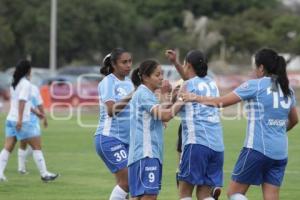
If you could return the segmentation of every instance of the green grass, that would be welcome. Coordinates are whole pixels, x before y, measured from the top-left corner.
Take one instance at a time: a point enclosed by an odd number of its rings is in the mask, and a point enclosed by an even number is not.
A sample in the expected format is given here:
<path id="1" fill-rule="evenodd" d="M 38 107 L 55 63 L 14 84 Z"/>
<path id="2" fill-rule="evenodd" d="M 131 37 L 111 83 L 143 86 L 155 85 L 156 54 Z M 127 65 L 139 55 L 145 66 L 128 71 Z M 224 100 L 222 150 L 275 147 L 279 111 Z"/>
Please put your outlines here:
<path id="1" fill-rule="evenodd" d="M 6 170 L 5 174 L 9 181 L 4 183 L 0 183 L 0 199 L 4 200 L 88 200 L 98 199 L 104 200 L 109 198 L 110 191 L 114 185 L 114 179 L 102 162 L 95 153 L 93 141 L 93 135 L 96 128 L 82 128 L 77 125 L 76 117 L 71 120 L 65 121 L 59 121 L 49 120 L 49 128 L 43 130 L 43 149 L 49 171 L 58 172 L 62 175 L 58 180 L 52 183 L 42 183 L 37 170 L 31 157 L 28 164 L 29 175 L 19 175 L 17 172 L 17 163 L 16 148 L 11 156 Z M 177 155 L 175 149 L 178 121 L 172 121 L 168 126 L 165 132 L 165 152 L 162 190 L 158 198 L 162 200 L 178 199 L 175 181 L 175 172 L 177 165 Z M 299 126 L 289 133 L 289 161 L 285 178 L 281 191 L 281 199 L 294 200 L 299 199 L 300 193 L 299 187 L 300 185 L 300 158 L 298 153 L 300 152 L 300 130 Z M 224 177 L 224 188 L 221 199 L 226 199 L 225 193 L 232 169 L 242 146 L 245 133 L 246 121 L 242 120 L 239 121 L 223 121 L 224 133 L 224 139 L 226 148 L 225 152 Z M 259 187 L 251 187 L 247 194 L 248 198 L 254 200 L 261 199 L 261 192 Z M 2 149 L 4 140 L 4 131 L 5 117 L 2 113 L 0 116 L 0 128 L 1 132 L 0 143 Z M 97 115 L 88 115 L 84 117 L 85 123 L 97 123 Z"/>

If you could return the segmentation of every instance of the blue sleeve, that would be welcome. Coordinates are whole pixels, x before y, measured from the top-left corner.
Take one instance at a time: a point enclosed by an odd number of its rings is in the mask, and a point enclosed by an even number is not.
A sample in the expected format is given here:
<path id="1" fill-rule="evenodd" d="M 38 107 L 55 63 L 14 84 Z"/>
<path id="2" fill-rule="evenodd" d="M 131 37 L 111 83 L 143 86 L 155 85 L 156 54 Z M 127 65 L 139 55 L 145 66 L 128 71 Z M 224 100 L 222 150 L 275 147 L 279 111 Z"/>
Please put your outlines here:
<path id="1" fill-rule="evenodd" d="M 140 103 L 142 104 L 142 108 L 148 112 L 151 113 L 152 109 L 157 105 L 159 105 L 159 103 L 157 99 L 154 95 L 146 94 L 141 94 L 140 99 Z"/>
<path id="2" fill-rule="evenodd" d="M 115 85 L 113 79 L 110 79 L 109 77 L 105 77 L 100 83 L 98 89 L 98 93 L 100 98 L 103 103 L 106 103 L 108 101 L 114 101 L 115 103 L 116 99 L 115 89 L 114 87 Z"/>
<path id="3" fill-rule="evenodd" d="M 258 81 L 256 80 L 250 80 L 248 81 L 247 81 L 242 84 L 237 88 L 233 91 L 236 95 L 240 97 L 241 100 L 247 100 L 251 99 L 256 96 L 256 95 L 258 88 Z"/>

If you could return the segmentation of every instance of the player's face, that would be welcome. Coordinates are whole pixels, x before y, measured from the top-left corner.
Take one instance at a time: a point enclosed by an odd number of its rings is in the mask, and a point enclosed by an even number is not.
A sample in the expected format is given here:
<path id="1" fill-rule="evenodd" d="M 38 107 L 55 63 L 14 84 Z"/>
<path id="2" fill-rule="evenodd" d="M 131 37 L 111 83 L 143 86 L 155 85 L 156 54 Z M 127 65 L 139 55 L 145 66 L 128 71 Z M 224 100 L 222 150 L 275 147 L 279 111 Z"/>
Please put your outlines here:
<path id="1" fill-rule="evenodd" d="M 114 66 L 116 74 L 117 73 L 119 74 L 117 75 L 124 76 L 128 76 L 130 72 L 132 65 L 132 59 L 131 54 L 130 54 L 126 52 L 122 54 L 121 55 L 117 61 Z"/>
<path id="2" fill-rule="evenodd" d="M 151 88 L 155 90 L 159 88 L 161 88 L 163 79 L 163 73 L 160 65 L 158 65 L 155 69 L 150 76 L 151 77 L 147 77 L 145 81 L 148 83 Z"/>

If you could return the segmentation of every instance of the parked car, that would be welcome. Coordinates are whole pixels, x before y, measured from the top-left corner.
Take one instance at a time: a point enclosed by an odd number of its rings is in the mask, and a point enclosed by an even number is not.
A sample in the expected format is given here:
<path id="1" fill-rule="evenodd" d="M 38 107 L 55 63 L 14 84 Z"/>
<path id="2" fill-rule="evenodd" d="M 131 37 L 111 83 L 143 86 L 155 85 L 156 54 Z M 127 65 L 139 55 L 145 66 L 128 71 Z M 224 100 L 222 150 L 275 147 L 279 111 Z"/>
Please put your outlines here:
<path id="1" fill-rule="evenodd" d="M 63 75 L 58 75 L 58 76 L 46 79 L 44 79 L 43 84 L 49 86 L 50 95 L 52 103 L 59 103 L 68 104 L 72 106 L 77 106 L 81 103 L 98 103 L 98 82 L 93 80 L 93 81 L 87 79 L 83 76 Z"/>
<path id="2" fill-rule="evenodd" d="M 0 98 L 4 100 L 9 100 L 10 96 L 10 92 L 11 78 L 7 73 L 0 72 Z"/>
<path id="3" fill-rule="evenodd" d="M 105 77 L 101 74 L 100 73 L 100 66 L 67 66 L 59 69 L 57 73 L 60 75 L 69 75 L 73 76 L 84 77 L 84 79 L 97 82 L 99 82 Z"/>
<path id="4" fill-rule="evenodd" d="M 49 69 L 43 68 L 32 67 L 31 70 L 31 82 L 37 86 L 41 86 L 43 82 L 43 80 L 50 77 L 55 76 L 55 74 L 51 74 Z M 12 67 L 6 70 L 6 73 L 10 75 L 12 77 L 13 74 L 15 69 L 16 68 Z"/>

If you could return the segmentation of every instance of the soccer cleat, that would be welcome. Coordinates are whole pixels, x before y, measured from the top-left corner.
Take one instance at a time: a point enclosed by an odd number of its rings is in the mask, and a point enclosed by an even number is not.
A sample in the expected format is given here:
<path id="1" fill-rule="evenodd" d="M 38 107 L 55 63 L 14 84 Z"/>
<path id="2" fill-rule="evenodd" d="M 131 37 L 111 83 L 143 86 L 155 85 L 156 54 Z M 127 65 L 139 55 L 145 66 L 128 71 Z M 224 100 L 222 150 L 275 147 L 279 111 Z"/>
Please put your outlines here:
<path id="1" fill-rule="evenodd" d="M 60 174 L 54 174 L 50 173 L 45 176 L 42 176 L 41 179 L 43 182 L 48 182 L 53 181 L 60 176 L 58 175 Z"/>
<path id="2" fill-rule="evenodd" d="M 1 176 L 0 177 L 0 182 L 4 182 L 8 181 L 7 178 L 3 175 Z"/>
<path id="3" fill-rule="evenodd" d="M 221 192 L 221 188 L 219 187 L 214 187 L 212 191 L 212 196 L 215 200 L 219 200 L 218 199 L 220 196 Z"/>
<path id="4" fill-rule="evenodd" d="M 19 174 L 24 175 L 28 175 L 30 173 L 28 171 L 24 170 L 18 170 Z"/>

